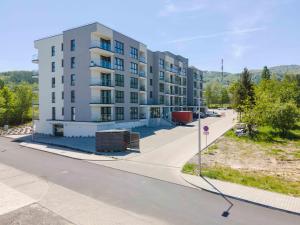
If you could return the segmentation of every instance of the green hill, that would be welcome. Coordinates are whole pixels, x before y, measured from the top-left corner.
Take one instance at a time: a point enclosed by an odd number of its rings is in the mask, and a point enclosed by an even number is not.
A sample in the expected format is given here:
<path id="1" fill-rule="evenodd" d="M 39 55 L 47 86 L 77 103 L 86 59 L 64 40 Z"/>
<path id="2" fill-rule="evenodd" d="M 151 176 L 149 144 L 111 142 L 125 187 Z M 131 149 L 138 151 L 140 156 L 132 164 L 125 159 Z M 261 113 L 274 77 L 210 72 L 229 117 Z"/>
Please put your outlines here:
<path id="1" fill-rule="evenodd" d="M 9 84 L 9 83 L 16 84 L 23 82 L 26 82 L 32 84 L 37 82 L 37 79 L 32 78 L 34 71 L 9 71 L 7 72 L 0 72 L 0 79 L 4 81 L 4 83 Z"/>
<path id="2" fill-rule="evenodd" d="M 269 67 L 271 73 L 275 75 L 278 79 L 282 79 L 286 73 L 296 74 L 300 74 L 300 65 L 281 65 L 279 66 Z M 222 76 L 221 72 L 215 71 L 203 71 L 203 78 L 205 83 L 207 83 L 213 81 L 220 81 L 222 80 Z M 224 72 L 223 83 L 224 84 L 228 84 L 238 79 L 240 74 L 241 73 L 232 73 Z M 251 72 L 253 76 L 253 80 L 257 83 L 260 79 L 262 69 L 250 69 L 250 73 Z"/>

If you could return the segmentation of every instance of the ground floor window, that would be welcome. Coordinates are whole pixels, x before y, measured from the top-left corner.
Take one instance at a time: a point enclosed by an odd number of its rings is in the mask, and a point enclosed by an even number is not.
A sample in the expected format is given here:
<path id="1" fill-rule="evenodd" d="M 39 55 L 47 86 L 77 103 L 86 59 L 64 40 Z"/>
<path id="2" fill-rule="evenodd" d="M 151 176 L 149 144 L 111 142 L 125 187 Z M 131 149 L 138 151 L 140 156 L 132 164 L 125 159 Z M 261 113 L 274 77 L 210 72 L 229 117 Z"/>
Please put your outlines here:
<path id="1" fill-rule="evenodd" d="M 152 109 L 151 107 L 150 116 L 152 118 L 160 118 L 160 108 L 158 107 L 153 107 Z"/>
<path id="2" fill-rule="evenodd" d="M 111 121 L 111 107 L 102 107 L 101 110 L 101 120 L 102 122 Z"/>
<path id="3" fill-rule="evenodd" d="M 124 108 L 122 107 L 117 107 L 115 108 L 116 116 L 116 120 L 124 120 Z"/>
<path id="4" fill-rule="evenodd" d="M 130 110 L 130 119 L 133 120 L 138 119 L 139 116 L 138 111 L 138 107 L 131 107 Z"/>

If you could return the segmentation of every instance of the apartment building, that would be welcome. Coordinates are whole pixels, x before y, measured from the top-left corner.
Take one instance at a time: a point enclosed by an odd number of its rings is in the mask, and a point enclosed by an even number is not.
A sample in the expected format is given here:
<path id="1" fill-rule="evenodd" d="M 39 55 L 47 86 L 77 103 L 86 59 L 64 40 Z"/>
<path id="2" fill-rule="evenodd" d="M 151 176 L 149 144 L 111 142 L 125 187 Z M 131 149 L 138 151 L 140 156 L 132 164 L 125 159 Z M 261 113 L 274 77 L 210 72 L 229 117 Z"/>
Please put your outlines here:
<path id="1" fill-rule="evenodd" d="M 187 78 L 188 94 L 188 102 L 189 110 L 193 110 L 193 111 L 197 110 L 197 109 L 200 103 L 201 106 L 203 106 L 203 101 L 202 103 L 203 95 L 203 72 L 193 66 L 192 66 L 188 68 Z"/>
<path id="2" fill-rule="evenodd" d="M 188 59 L 168 52 L 150 51 L 146 45 L 99 23 L 94 23 L 87 25 L 67 30 L 61 34 L 37 40 L 33 43 L 39 54 L 32 61 L 38 64 L 39 76 L 39 119 L 35 121 L 35 132 L 53 135 L 76 136 L 93 136 L 97 130 L 120 128 L 130 128 L 138 126 L 161 124 L 170 119 L 170 113 L 175 110 L 185 110 L 188 105 L 187 79 L 188 71 Z"/>

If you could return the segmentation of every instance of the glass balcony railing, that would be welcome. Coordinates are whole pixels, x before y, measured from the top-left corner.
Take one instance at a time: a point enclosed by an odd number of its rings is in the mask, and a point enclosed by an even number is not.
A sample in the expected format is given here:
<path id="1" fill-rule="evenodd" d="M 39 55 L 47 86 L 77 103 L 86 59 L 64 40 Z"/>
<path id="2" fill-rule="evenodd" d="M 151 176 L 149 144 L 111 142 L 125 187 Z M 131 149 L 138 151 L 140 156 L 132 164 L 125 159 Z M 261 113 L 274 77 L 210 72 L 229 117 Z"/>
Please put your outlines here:
<path id="1" fill-rule="evenodd" d="M 139 90 L 142 91 L 146 91 L 146 90 L 145 86 L 140 86 Z"/>
<path id="2" fill-rule="evenodd" d="M 91 101 L 91 104 L 113 104 L 113 102 L 111 98 L 101 98 L 103 99 L 95 100 Z"/>
<path id="3" fill-rule="evenodd" d="M 146 63 L 146 58 L 144 56 L 140 56 L 139 59 L 140 62 L 145 63 Z"/>
<path id="4" fill-rule="evenodd" d="M 32 62 L 38 62 L 38 54 L 34 54 L 33 56 L 32 54 Z"/>
<path id="5" fill-rule="evenodd" d="M 139 74 L 140 77 L 146 77 L 146 72 L 144 71 L 140 71 Z"/>
<path id="6" fill-rule="evenodd" d="M 96 41 L 92 41 L 90 47 L 93 48 L 98 48 L 108 51 L 112 52 L 110 51 L 112 51 L 111 48 L 111 44 L 106 42 Z"/>
<path id="7" fill-rule="evenodd" d="M 110 69 L 112 69 L 112 66 L 110 61 L 100 61 L 102 60 L 98 61 L 93 61 L 93 59 L 90 63 L 90 67 L 100 67 Z"/>

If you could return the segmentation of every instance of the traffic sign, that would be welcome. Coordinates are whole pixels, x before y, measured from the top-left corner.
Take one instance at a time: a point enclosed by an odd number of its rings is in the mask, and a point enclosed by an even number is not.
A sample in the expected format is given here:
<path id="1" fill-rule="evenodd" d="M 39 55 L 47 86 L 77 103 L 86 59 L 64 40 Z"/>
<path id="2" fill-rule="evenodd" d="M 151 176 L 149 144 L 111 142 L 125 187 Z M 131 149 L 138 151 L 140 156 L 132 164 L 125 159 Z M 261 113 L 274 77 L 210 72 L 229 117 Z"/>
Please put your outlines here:
<path id="1" fill-rule="evenodd" d="M 204 131 L 203 134 L 205 135 L 209 135 L 209 132 L 208 131 Z"/>
<path id="2" fill-rule="evenodd" d="M 204 131 L 207 132 L 208 132 L 209 128 L 206 124 L 203 128 Z"/>

